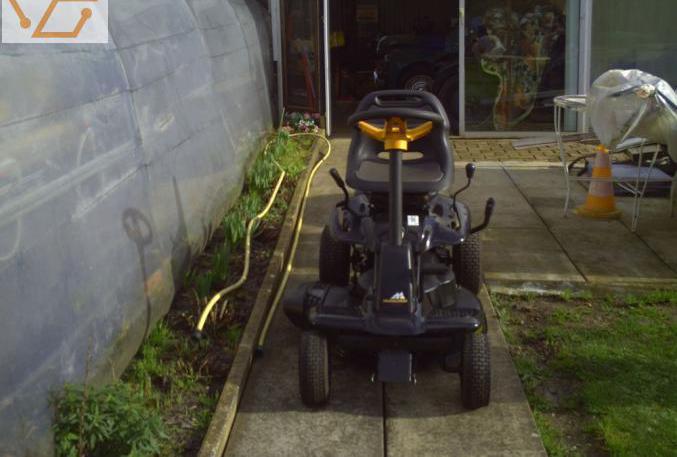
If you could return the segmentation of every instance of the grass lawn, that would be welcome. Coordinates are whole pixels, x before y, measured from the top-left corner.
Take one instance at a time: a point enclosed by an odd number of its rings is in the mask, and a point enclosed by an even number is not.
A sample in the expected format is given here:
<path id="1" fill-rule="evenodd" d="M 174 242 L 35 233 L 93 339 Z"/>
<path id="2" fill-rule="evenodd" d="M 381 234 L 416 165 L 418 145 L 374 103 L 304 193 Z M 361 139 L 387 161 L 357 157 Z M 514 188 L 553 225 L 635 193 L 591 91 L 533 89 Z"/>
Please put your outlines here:
<path id="1" fill-rule="evenodd" d="M 677 292 L 655 292 L 648 295 L 598 298 L 565 296 L 561 298 L 493 296 L 494 303 L 500 315 L 500 320 L 546 447 L 550 456 L 677 456 Z"/>

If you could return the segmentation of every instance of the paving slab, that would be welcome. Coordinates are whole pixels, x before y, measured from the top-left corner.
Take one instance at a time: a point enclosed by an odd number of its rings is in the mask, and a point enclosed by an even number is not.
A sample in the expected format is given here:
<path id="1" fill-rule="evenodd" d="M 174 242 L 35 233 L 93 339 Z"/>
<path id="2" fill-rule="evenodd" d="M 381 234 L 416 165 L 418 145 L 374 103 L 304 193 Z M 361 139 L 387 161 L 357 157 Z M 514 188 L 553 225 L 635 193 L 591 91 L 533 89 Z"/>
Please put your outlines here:
<path id="1" fill-rule="evenodd" d="M 568 257 L 589 283 L 596 285 L 643 285 L 670 286 L 677 283 L 677 273 L 669 264 L 675 261 L 677 245 L 669 245 L 673 235 L 664 238 L 668 231 L 654 232 L 650 238 L 651 242 L 657 249 L 652 249 L 648 241 L 639 234 L 632 233 L 629 228 L 630 224 L 622 220 L 603 221 L 581 218 L 572 214 L 565 218 L 562 212 L 565 193 L 564 180 L 560 169 L 554 168 L 533 169 L 525 168 L 505 168 L 515 185 L 546 225 Z M 572 193 L 575 202 L 583 202 L 586 194 L 584 188 L 577 183 L 573 183 Z M 626 215 L 629 211 L 626 199 L 620 199 L 619 206 Z M 663 256 L 658 255 L 657 250 L 662 250 Z"/>
<path id="2" fill-rule="evenodd" d="M 385 386 L 386 442 L 389 457 L 429 456 L 506 456 L 547 457 L 519 380 L 487 294 L 484 289 L 480 297 L 488 314 L 489 334 L 491 347 L 492 381 L 491 404 L 487 407 L 472 411 L 463 410 L 460 400 L 460 383 L 458 374 L 447 373 L 433 363 L 417 372 L 417 385 L 403 385 L 389 384 Z"/>
<path id="3" fill-rule="evenodd" d="M 637 235 L 668 265 L 677 272 L 677 217 L 671 215 L 670 208 L 670 202 L 668 198 L 645 198 L 641 203 L 639 223 L 637 229 Z M 627 227 L 631 227 L 632 199 L 628 198 L 623 198 L 618 201 L 618 206 L 623 212 L 622 220 Z"/>
<path id="4" fill-rule="evenodd" d="M 535 289 L 546 287 L 550 283 L 556 283 L 557 288 L 573 288 L 585 282 L 584 278 L 548 229 L 542 226 L 538 228 L 491 228 L 482 233 L 482 259 L 485 281 L 490 285 L 496 286 L 509 284 L 515 287 Z"/>
<path id="5" fill-rule="evenodd" d="M 496 207 L 491 227 L 513 228 L 520 227 L 540 228 L 544 225 L 527 201 L 513 184 L 503 168 L 490 165 L 479 164 L 471 188 L 459 195 L 459 200 L 465 203 L 470 207 L 475 223 L 479 223 L 483 217 L 485 205 L 488 198 L 493 197 L 496 201 Z M 467 183 L 464 170 L 461 168 L 456 170 L 455 179 L 453 189 L 459 189 Z"/>
<path id="6" fill-rule="evenodd" d="M 485 279 L 491 287 L 508 286 L 515 288 L 541 289 L 546 288 L 571 288 L 585 281 L 536 211 L 501 164 L 493 164 L 479 163 L 473 184 L 467 192 L 458 198 L 468 204 L 477 224 L 483 216 L 486 199 L 492 196 L 496 201 L 496 209 L 489 229 L 482 233 L 482 257 Z M 464 171 L 460 166 L 456 173 L 455 189 L 459 187 L 465 182 Z"/>

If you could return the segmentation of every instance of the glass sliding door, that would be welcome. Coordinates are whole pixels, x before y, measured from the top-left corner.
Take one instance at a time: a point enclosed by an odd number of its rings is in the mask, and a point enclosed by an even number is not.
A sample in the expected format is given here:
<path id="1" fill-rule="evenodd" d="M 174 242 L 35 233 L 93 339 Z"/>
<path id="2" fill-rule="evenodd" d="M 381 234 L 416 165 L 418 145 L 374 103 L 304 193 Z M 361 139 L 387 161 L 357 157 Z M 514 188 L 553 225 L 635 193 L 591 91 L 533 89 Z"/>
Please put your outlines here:
<path id="1" fill-rule="evenodd" d="M 321 68 L 323 61 L 320 43 L 321 36 L 320 27 L 320 7 L 319 0 L 284 0 L 282 4 L 283 18 L 283 57 L 284 67 L 283 74 L 284 96 L 284 107 L 290 111 L 305 111 L 319 114 L 322 95 L 321 76 Z"/>
<path id="2" fill-rule="evenodd" d="M 464 132 L 523 132 L 552 131 L 553 125 L 552 101 L 555 96 L 567 93 L 577 93 L 579 31 L 578 0 L 465 0 L 463 68 L 464 66 Z"/>

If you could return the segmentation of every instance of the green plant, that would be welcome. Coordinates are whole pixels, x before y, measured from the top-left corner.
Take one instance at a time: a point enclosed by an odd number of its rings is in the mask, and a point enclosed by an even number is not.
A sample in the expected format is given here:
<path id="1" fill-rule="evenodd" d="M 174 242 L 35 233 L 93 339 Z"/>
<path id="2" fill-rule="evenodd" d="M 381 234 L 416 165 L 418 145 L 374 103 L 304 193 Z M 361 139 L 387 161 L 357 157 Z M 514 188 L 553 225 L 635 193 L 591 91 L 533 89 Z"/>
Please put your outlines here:
<path id="1" fill-rule="evenodd" d="M 219 281 L 225 280 L 228 276 L 230 269 L 230 248 L 228 243 L 223 243 L 212 259 L 212 264 L 211 266 L 214 277 Z"/>
<path id="2" fill-rule="evenodd" d="M 247 175 L 243 194 L 238 201 L 230 210 L 223 219 L 223 227 L 227 241 L 234 247 L 243 241 L 246 235 L 246 229 L 248 222 L 260 212 L 268 198 L 269 193 L 280 173 L 280 166 L 293 180 L 306 168 L 307 151 L 298 147 L 297 143 L 290 139 L 288 132 L 280 131 L 273 137 L 270 144 L 257 158 Z"/>
<path id="3" fill-rule="evenodd" d="M 150 333 L 143 345 L 140 349 L 135 359 L 126 372 L 125 380 L 129 381 L 140 388 L 147 396 L 151 397 L 154 384 L 162 384 L 171 377 L 171 365 L 164 362 L 163 358 L 165 354 L 171 352 L 177 341 L 172 331 L 164 321 L 160 321 Z"/>
<path id="4" fill-rule="evenodd" d="M 537 424 L 544 446 L 546 449 L 549 457 L 575 457 L 582 456 L 580 452 L 567 446 L 561 432 L 552 425 L 547 415 L 534 411 L 534 418 Z"/>
<path id="5" fill-rule="evenodd" d="M 206 298 L 210 296 L 214 283 L 214 275 L 211 270 L 197 274 L 194 278 L 194 286 L 197 293 L 200 298 Z"/>
<path id="6" fill-rule="evenodd" d="M 571 302 L 574 296 L 574 291 L 570 289 L 567 288 L 561 292 L 561 298 L 566 302 Z"/>
<path id="7" fill-rule="evenodd" d="M 79 457 L 89 455 L 100 457 L 147 457 L 160 455 L 162 443 L 167 437 L 164 425 L 158 413 L 149 408 L 143 395 L 127 384 L 119 382 L 97 388 L 72 385 L 66 385 L 62 393 L 53 400 L 56 413 L 54 431 L 57 457 Z"/>
<path id="8" fill-rule="evenodd" d="M 243 330 L 240 325 L 235 325 L 228 328 L 226 332 L 226 336 L 228 343 L 230 347 L 236 347 L 239 342 Z"/>
<path id="9" fill-rule="evenodd" d="M 647 306 L 661 304 L 677 305 L 677 291 L 659 290 L 657 291 L 653 291 L 640 295 L 631 294 L 624 297 L 624 303 L 629 306 Z"/>

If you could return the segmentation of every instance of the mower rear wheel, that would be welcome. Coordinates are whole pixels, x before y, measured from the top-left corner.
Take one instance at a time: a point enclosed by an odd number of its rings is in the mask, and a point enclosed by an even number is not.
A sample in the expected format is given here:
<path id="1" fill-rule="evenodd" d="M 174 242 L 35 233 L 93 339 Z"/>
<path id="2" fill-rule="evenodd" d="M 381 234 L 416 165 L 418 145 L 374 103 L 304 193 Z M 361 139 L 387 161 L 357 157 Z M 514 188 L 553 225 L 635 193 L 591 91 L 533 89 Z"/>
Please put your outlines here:
<path id="1" fill-rule="evenodd" d="M 483 333 L 470 333 L 465 336 L 463 347 L 460 377 L 461 375 L 461 387 L 462 403 L 465 408 L 473 410 L 488 405 L 490 400 L 491 378 L 490 353 L 488 339 L 487 335 Z"/>
<path id="2" fill-rule="evenodd" d="M 330 393 L 330 371 L 329 348 L 327 338 L 314 331 L 303 331 L 299 351 L 299 378 L 300 392 L 303 403 L 310 407 L 316 407 L 324 405 L 328 401 Z"/>
<path id="3" fill-rule="evenodd" d="M 321 236 L 319 262 L 319 273 L 320 281 L 327 284 L 344 287 L 348 285 L 350 276 L 350 247 L 348 244 L 339 242 L 333 238 L 329 227 L 325 226 Z"/>
<path id="4" fill-rule="evenodd" d="M 458 284 L 476 294 L 478 294 L 482 283 L 481 262 L 480 258 L 481 248 L 481 243 L 479 233 L 475 233 L 468 236 L 464 243 L 453 247 L 453 269 Z"/>

